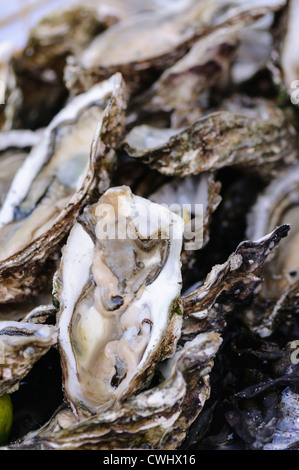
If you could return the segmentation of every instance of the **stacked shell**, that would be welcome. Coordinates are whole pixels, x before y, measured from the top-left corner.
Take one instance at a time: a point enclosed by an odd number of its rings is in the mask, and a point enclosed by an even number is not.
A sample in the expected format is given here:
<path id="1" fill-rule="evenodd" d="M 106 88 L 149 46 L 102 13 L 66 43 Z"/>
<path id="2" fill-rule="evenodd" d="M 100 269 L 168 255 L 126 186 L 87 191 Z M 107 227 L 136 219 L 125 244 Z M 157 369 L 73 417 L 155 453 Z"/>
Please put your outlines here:
<path id="1" fill-rule="evenodd" d="M 295 30 L 288 12 L 296 9 L 293 1 L 287 9 L 285 0 L 234 1 L 194 0 L 135 2 L 112 1 L 65 8 L 43 19 L 31 32 L 28 42 L 20 53 L 2 55 L 0 72 L 9 77 L 5 91 L 6 103 L 0 110 L 0 345 L 0 393 L 14 393 L 36 362 L 54 346 L 58 351 L 64 402 L 41 427 L 6 445 L 11 449 L 89 449 L 142 448 L 175 449 L 182 445 L 211 393 L 210 376 L 229 324 L 236 320 L 264 338 L 271 335 L 284 316 L 298 312 L 298 182 L 296 109 L 282 101 L 281 92 L 291 76 L 289 37 Z M 284 34 L 283 49 L 276 48 L 276 34 Z M 257 51 L 257 38 L 263 38 L 265 48 Z M 247 64 L 245 80 L 240 73 L 240 64 Z M 227 247 L 222 235 L 230 239 Z"/>

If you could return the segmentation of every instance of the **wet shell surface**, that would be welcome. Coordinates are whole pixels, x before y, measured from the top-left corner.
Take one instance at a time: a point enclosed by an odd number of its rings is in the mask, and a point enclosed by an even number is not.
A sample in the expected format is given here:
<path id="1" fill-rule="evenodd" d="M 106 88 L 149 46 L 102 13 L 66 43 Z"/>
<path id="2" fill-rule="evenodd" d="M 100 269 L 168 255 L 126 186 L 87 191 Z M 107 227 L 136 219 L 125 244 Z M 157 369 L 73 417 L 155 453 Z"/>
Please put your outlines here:
<path id="1" fill-rule="evenodd" d="M 202 36 L 226 24 L 234 23 L 246 19 L 251 22 L 269 12 L 278 9 L 282 4 L 281 0 L 270 5 L 267 1 L 259 1 L 253 6 L 248 2 L 231 4 L 230 2 L 213 2 L 206 0 L 199 3 L 193 0 L 178 2 L 168 2 L 164 8 L 146 12 L 142 11 L 114 25 L 93 40 L 83 53 L 77 56 L 70 57 L 65 72 L 65 81 L 68 88 L 73 92 L 85 90 L 95 82 L 106 78 L 118 71 L 122 73 L 129 89 L 135 92 L 148 83 L 151 74 L 157 73 L 170 66 L 183 57 L 193 44 Z M 140 40 L 136 42 L 136 34 Z"/>
<path id="2" fill-rule="evenodd" d="M 0 321 L 0 396 L 6 393 L 11 393 L 18 389 L 20 381 L 26 376 L 33 366 L 42 356 L 48 352 L 51 347 L 57 343 L 57 330 L 56 326 L 48 325 L 43 324 L 39 325 L 27 322 L 5 321 Z"/>
<path id="3" fill-rule="evenodd" d="M 287 121 L 283 112 L 269 101 L 261 100 L 250 110 L 244 107 L 229 111 L 224 110 L 213 113 L 201 118 L 182 130 L 178 130 L 171 128 L 163 129 L 147 125 L 135 126 L 125 137 L 123 147 L 129 156 L 140 159 L 153 168 L 166 175 L 183 177 L 211 170 L 216 170 L 228 166 L 233 166 L 255 168 L 262 168 L 269 173 L 275 172 L 275 162 L 279 162 L 280 167 L 284 160 L 287 166 L 296 161 L 295 140 L 296 133 L 293 128 Z"/>
<path id="4" fill-rule="evenodd" d="M 59 303 L 58 325 L 59 329 L 59 344 L 64 372 L 64 388 L 68 402 L 80 414 L 80 407 L 92 412 L 108 409 L 116 402 L 137 391 L 153 371 L 157 363 L 174 353 L 180 333 L 182 314 L 180 305 L 181 275 L 180 253 L 182 248 L 183 224 L 182 218 L 162 206 L 133 195 L 128 187 L 110 188 L 93 206 L 85 209 L 79 223 L 75 224 L 64 248 L 60 268 L 55 277 L 54 285 L 55 297 Z"/>
<path id="5" fill-rule="evenodd" d="M 58 244 L 69 231 L 83 204 L 90 200 L 95 190 L 101 192 L 109 186 L 109 176 L 115 156 L 114 149 L 123 130 L 123 120 L 125 105 L 125 91 L 121 76 L 116 75 L 106 82 L 97 85 L 87 92 L 73 99 L 55 118 L 43 134 L 39 142 L 33 147 L 14 177 L 2 205 L 0 213 L 1 261 L 0 260 L 1 298 L 2 303 L 15 301 L 38 292 L 39 284 L 45 282 L 47 277 L 43 275 L 42 271 L 48 258 L 57 250 Z"/>
<path id="6" fill-rule="evenodd" d="M 249 297 L 256 294 L 256 290 L 262 281 L 260 273 L 264 263 L 271 252 L 288 233 L 289 226 L 281 226 L 261 240 L 243 242 L 222 266 L 216 266 L 207 278 L 203 286 L 182 297 L 182 302 L 185 309 L 180 345 L 172 357 L 158 364 L 156 371 L 160 379 L 160 384 L 128 397 L 123 401 L 116 401 L 113 407 L 90 416 L 82 415 L 79 420 L 75 412 L 65 406 L 61 407 L 42 428 L 29 434 L 19 442 L 12 444 L 9 448 L 22 450 L 50 449 L 54 450 L 71 449 L 91 450 L 124 449 L 140 449 L 145 448 L 173 450 L 179 447 L 186 437 L 187 432 L 202 410 L 211 393 L 210 374 L 214 364 L 214 359 L 222 343 L 221 335 L 225 330 L 225 321 L 231 315 L 236 304 L 246 303 Z"/>
<path id="7" fill-rule="evenodd" d="M 277 323 L 281 322 L 288 312 L 298 311 L 299 305 L 298 299 L 299 283 L 299 261 L 298 257 L 299 239 L 299 227 L 298 223 L 299 207 L 299 168 L 297 164 L 279 178 L 274 180 L 259 197 L 248 218 L 248 235 L 253 235 L 259 238 L 263 237 L 268 230 L 282 223 L 288 223 L 291 228 L 288 238 L 283 241 L 272 257 L 266 264 L 263 274 L 264 278 L 263 287 L 255 305 L 256 315 L 251 308 L 243 315 L 250 326 L 263 337 L 271 334 Z"/>
<path id="8" fill-rule="evenodd" d="M 299 198 L 298 135 L 297 78 L 297 0 L 109 0 L 89 1 L 50 12 L 33 27 L 24 48 L 17 51 L 0 44 L 0 152 L 0 395 L 10 393 L 16 414 L 10 439 L 2 449 L 35 450 L 129 450 L 142 449 L 165 450 L 298 448 L 296 420 L 299 376 L 298 356 L 299 268 Z M 34 418 L 29 424 L 25 414 Z"/>

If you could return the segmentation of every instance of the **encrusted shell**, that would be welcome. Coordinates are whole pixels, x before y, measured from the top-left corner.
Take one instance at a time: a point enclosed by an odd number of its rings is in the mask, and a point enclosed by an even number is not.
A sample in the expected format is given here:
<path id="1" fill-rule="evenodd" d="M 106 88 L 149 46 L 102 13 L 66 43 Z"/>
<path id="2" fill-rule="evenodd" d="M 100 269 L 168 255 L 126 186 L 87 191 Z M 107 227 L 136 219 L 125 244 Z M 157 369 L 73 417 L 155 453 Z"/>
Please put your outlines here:
<path id="1" fill-rule="evenodd" d="M 129 156 L 140 159 L 153 168 L 166 175 L 183 177 L 200 173 L 205 171 L 214 170 L 229 166 L 236 166 L 242 168 L 250 168 L 267 175 L 276 175 L 278 165 L 281 172 L 281 166 L 293 164 L 296 159 L 296 136 L 294 128 L 289 124 L 282 110 L 275 106 L 271 101 L 263 100 L 258 100 L 252 108 L 243 107 L 230 111 L 224 110 L 208 114 L 185 128 L 181 130 L 156 128 L 148 125 L 135 126 L 125 137 L 123 147 Z"/>
<path id="2" fill-rule="evenodd" d="M 40 325 L 27 322 L 5 321 L 0 321 L 0 396 L 6 393 L 11 393 L 18 389 L 19 383 L 28 373 L 32 367 L 43 355 L 47 353 L 51 346 L 55 345 L 57 341 L 57 330 L 56 326 L 48 325 Z"/>
<path id="3" fill-rule="evenodd" d="M 58 248 L 58 244 L 69 231 L 84 204 L 91 200 L 95 192 L 101 192 L 108 188 L 115 157 L 115 150 L 123 134 L 126 99 L 125 88 L 120 74 L 116 74 L 107 81 L 97 85 L 86 93 L 74 98 L 55 118 L 46 130 L 39 143 L 34 146 L 13 180 L 0 211 L 1 239 L 2 243 L 0 267 L 0 302 L 12 302 L 37 293 L 48 280 L 46 261 Z M 15 229 L 13 235 L 8 235 L 11 228 Z M 74 133 L 78 144 L 74 145 Z M 28 238 L 22 239 L 22 232 Z M 12 246 L 13 240 L 17 247 Z M 21 223 L 16 220 L 21 218 Z"/>
<path id="4" fill-rule="evenodd" d="M 139 108 L 141 113 L 152 113 L 162 111 L 172 113 L 172 127 L 178 128 L 183 126 L 182 121 L 185 121 L 185 125 L 189 124 L 200 117 L 201 109 L 200 103 L 204 92 L 222 80 L 225 82 L 228 76 L 230 65 L 235 57 L 241 25 L 218 29 L 197 41 L 187 53 L 171 67 L 167 68 L 148 90 L 143 93 L 139 94 L 132 104 L 132 112 L 138 114 Z"/>
<path id="5" fill-rule="evenodd" d="M 298 234 L 299 228 L 298 224 L 299 204 L 299 166 L 296 165 L 272 182 L 258 198 L 248 217 L 248 235 L 261 238 L 272 228 L 282 223 L 289 224 L 291 228 L 289 236 L 277 249 L 271 258 L 266 264 L 263 273 L 264 280 L 263 287 L 254 304 L 244 314 L 244 320 L 255 332 L 264 337 L 269 336 L 275 329 L 286 315 L 296 314 L 299 308 L 299 266 L 298 251 L 299 245 Z"/>
<path id="6" fill-rule="evenodd" d="M 191 341 L 187 342 L 184 346 L 169 362 L 165 371 L 166 376 L 160 385 L 131 397 L 123 403 L 117 405 L 111 410 L 104 413 L 95 415 L 77 422 L 75 417 L 69 409 L 58 410 L 57 414 L 42 428 L 29 434 L 21 442 L 10 445 L 8 449 L 46 449 L 59 450 L 74 449 L 78 450 L 133 449 L 151 448 L 156 449 L 176 449 L 183 441 L 190 426 L 199 414 L 210 395 L 209 375 L 213 366 L 213 360 L 222 342 L 220 335 L 212 332 L 200 334 Z"/>
<path id="7" fill-rule="evenodd" d="M 23 50 L 15 53 L 11 61 L 16 82 L 21 98 L 21 105 L 17 110 L 16 115 L 20 127 L 34 129 L 47 126 L 64 104 L 68 97 L 68 91 L 63 80 L 63 73 L 67 56 L 71 54 L 79 54 L 92 38 L 118 20 L 117 10 L 105 13 L 90 2 L 84 2 L 84 4 L 66 5 L 52 11 L 44 17 L 32 28 L 26 45 Z"/>
<path id="8" fill-rule="evenodd" d="M 274 248 L 288 235 L 289 229 L 289 225 L 282 225 L 261 239 L 252 241 L 250 240 L 242 242 L 224 264 L 214 266 L 203 284 L 190 292 L 183 295 L 183 308 L 185 320 L 182 335 L 188 337 L 199 331 L 209 331 L 211 328 L 214 331 L 222 331 L 226 322 L 227 318 L 234 310 L 236 311 L 257 296 L 262 284 L 263 279 L 262 275 L 265 262 Z"/>
<path id="9" fill-rule="evenodd" d="M 270 11 L 274 11 L 281 6 L 282 1 L 275 2 L 274 5 L 266 1 L 258 1 L 253 7 L 249 3 L 233 5 L 229 2 L 213 2 L 206 0 L 199 3 L 194 0 L 179 2 L 168 2 L 166 8 L 162 8 L 145 13 L 141 12 L 121 21 L 94 39 L 81 55 L 70 58 L 65 71 L 65 80 L 68 88 L 74 92 L 87 89 L 94 83 L 104 79 L 118 71 L 122 73 L 129 89 L 135 92 L 148 83 L 159 72 L 172 65 L 183 56 L 198 39 L 209 32 L 224 25 L 241 21 L 248 17 L 251 21 L 260 17 Z"/>

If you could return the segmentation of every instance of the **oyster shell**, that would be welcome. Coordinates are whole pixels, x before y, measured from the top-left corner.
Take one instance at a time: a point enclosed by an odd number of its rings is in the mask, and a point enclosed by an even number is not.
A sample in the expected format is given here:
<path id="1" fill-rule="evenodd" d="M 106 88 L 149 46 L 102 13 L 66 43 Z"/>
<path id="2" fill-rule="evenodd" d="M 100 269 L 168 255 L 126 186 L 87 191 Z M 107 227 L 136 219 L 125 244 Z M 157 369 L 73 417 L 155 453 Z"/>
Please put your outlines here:
<path id="1" fill-rule="evenodd" d="M 265 445 L 263 449 L 272 451 L 275 450 L 298 450 L 298 424 L 299 420 L 298 399 L 298 394 L 289 387 L 287 387 L 283 390 L 280 404 L 281 416 L 277 424 L 273 439 L 269 443 Z"/>
<path id="2" fill-rule="evenodd" d="M 226 81 L 228 76 L 230 66 L 236 54 L 241 26 L 242 25 L 234 26 L 219 29 L 204 37 L 197 41 L 185 55 L 172 66 L 166 69 L 155 83 L 145 92 L 137 96 L 137 98 L 132 102 L 133 109 L 132 113 L 136 113 L 141 106 L 141 113 L 151 113 L 161 111 L 172 113 L 172 127 L 176 128 L 184 126 L 182 122 L 184 119 L 186 125 L 191 124 L 191 119 L 195 120 L 201 116 L 201 109 L 200 102 L 205 91 L 221 81 Z M 182 119 L 178 118 L 183 115 Z"/>
<path id="3" fill-rule="evenodd" d="M 278 81 L 279 81 L 289 94 L 292 94 L 292 90 L 298 88 L 297 83 L 298 80 L 299 64 L 298 58 L 296 53 L 299 43 L 297 31 L 297 27 L 299 15 L 299 11 L 298 2 L 295 0 L 289 0 L 285 16 L 283 20 L 285 24 L 283 25 L 284 33 L 283 38 L 279 38 L 280 42 L 278 48 L 278 58 L 281 74 Z M 295 83 L 295 88 L 293 87 L 293 83 Z"/>
<path id="4" fill-rule="evenodd" d="M 117 402 L 110 410 L 77 420 L 71 409 L 65 407 L 59 409 L 49 422 L 39 430 L 31 432 L 20 441 L 7 447 L 9 449 L 137 449 L 147 448 L 158 449 L 177 449 L 186 437 L 186 433 L 201 411 L 210 394 L 209 376 L 213 365 L 213 360 L 222 343 L 221 335 L 224 331 L 226 316 L 236 311 L 236 298 L 239 306 L 248 302 L 251 296 L 256 294 L 256 290 L 261 281 L 260 272 L 264 262 L 271 251 L 289 231 L 287 225 L 278 228 L 263 239 L 255 242 L 246 241 L 241 244 L 224 265 L 216 267 L 208 277 L 204 286 L 185 297 L 183 301 L 187 312 L 184 316 L 183 333 L 180 339 L 180 343 L 174 356 L 158 366 L 161 383 L 121 402 Z M 191 329 L 189 321 L 193 316 L 193 324 Z M 216 318 L 212 312 L 217 312 Z"/>
<path id="5" fill-rule="evenodd" d="M 187 338 L 199 332 L 212 330 L 216 332 L 222 332 L 226 323 L 228 315 L 243 308 L 256 297 L 261 287 L 263 279 L 263 267 L 272 250 L 276 248 L 278 244 L 283 243 L 282 239 L 288 235 L 289 229 L 289 225 L 283 225 L 278 227 L 273 231 L 262 238 L 254 241 L 245 241 L 241 243 L 224 264 L 214 266 L 203 284 L 190 292 L 184 294 L 182 298 L 183 304 L 184 320 L 182 336 Z"/>
<path id="6" fill-rule="evenodd" d="M 0 44 L 0 130 L 6 132 L 18 125 L 17 115 L 22 103 L 22 95 L 21 91 L 17 86 L 17 80 L 11 64 L 11 62 L 13 51 L 10 43 L 5 42 Z"/>
<path id="7" fill-rule="evenodd" d="M 58 248 L 58 244 L 68 232 L 84 203 L 88 202 L 95 191 L 103 192 L 109 185 L 109 174 L 112 168 L 115 156 L 115 149 L 123 134 L 124 114 L 126 105 L 124 84 L 119 73 L 108 80 L 94 87 L 86 93 L 75 98 L 58 114 L 47 128 L 40 142 L 32 149 L 21 168 L 17 172 L 0 211 L 0 238 L 1 242 L 0 283 L 1 303 L 19 300 L 27 296 L 37 294 L 43 283 L 49 280 L 42 275 L 46 261 Z"/>
<path id="8" fill-rule="evenodd" d="M 213 365 L 213 359 L 221 344 L 221 339 L 218 334 L 211 332 L 201 334 L 191 341 L 186 343 L 182 349 L 169 361 L 168 366 L 164 369 L 165 375 L 163 382 L 158 386 L 129 398 L 123 404 L 118 404 L 111 410 L 90 417 L 77 422 L 75 417 L 69 409 L 58 410 L 57 414 L 41 429 L 28 434 L 21 442 L 10 445 L 5 449 L 34 450 L 41 449 L 64 450 L 68 449 L 85 450 L 126 449 L 175 449 L 183 442 L 189 427 L 201 410 L 210 394 L 209 375 Z"/>
<path id="9" fill-rule="evenodd" d="M 245 81 L 250 79 L 260 71 L 267 67 L 270 60 L 273 46 L 273 36 L 272 31 L 274 20 L 274 13 L 269 13 L 252 24 L 246 26 L 242 31 L 240 35 L 240 45 L 237 51 L 236 58 L 231 69 L 231 77 L 234 84 L 240 84 Z"/>
<path id="10" fill-rule="evenodd" d="M 24 162 L 24 161 L 28 154 L 28 149 L 29 149 L 38 144 L 41 138 L 41 132 L 33 132 L 29 130 L 13 130 L 6 132 L 1 132 L 0 137 L 0 208 L 2 205 L 15 175 Z"/>
<path id="11" fill-rule="evenodd" d="M 182 179 L 175 179 L 163 185 L 156 191 L 149 196 L 149 200 L 161 204 L 168 206 L 169 208 L 183 217 L 185 225 L 184 232 L 184 244 L 183 249 L 190 251 L 203 248 L 209 242 L 209 227 L 212 215 L 217 208 L 221 201 L 220 191 L 221 187 L 220 183 L 216 181 L 214 173 L 202 173 L 204 174 L 189 177 Z"/>
<path id="12" fill-rule="evenodd" d="M 68 96 L 68 92 L 63 81 L 63 73 L 67 56 L 71 54 L 79 54 L 92 38 L 108 27 L 118 19 L 110 14 L 106 14 L 92 3 L 86 3 L 79 5 L 66 5 L 54 10 L 43 18 L 32 28 L 26 45 L 22 51 L 15 53 L 11 61 L 17 85 L 22 97 L 22 106 L 19 107 L 17 115 L 21 127 L 34 129 L 47 126 L 63 105 Z"/>
<path id="13" fill-rule="evenodd" d="M 266 13 L 280 8 L 285 2 L 257 1 L 252 7 L 252 2 L 240 2 L 214 1 L 206 0 L 199 2 L 192 0 L 186 2 L 182 2 L 183 8 L 172 2 L 167 3 L 167 7 L 152 12 L 136 14 L 118 23 L 93 40 L 80 56 L 69 58 L 65 73 L 65 79 L 67 87 L 74 92 L 87 89 L 94 83 L 104 79 L 118 71 L 122 73 L 129 89 L 135 92 L 152 80 L 155 75 L 166 68 L 171 66 L 185 54 L 199 37 L 225 24 L 237 22 L 246 17 L 257 19 Z"/>
<path id="14" fill-rule="evenodd" d="M 183 177 L 211 170 L 216 170 L 228 166 L 233 166 L 251 168 L 261 173 L 274 176 L 277 172 L 277 166 L 281 167 L 294 163 L 296 159 L 296 134 L 294 129 L 288 122 L 283 112 L 270 101 L 260 99 L 252 108 L 244 107 L 234 111 L 223 110 L 206 115 L 182 130 L 156 128 L 148 125 L 135 126 L 126 136 L 122 146 L 129 156 L 142 160 L 158 171 L 165 175 Z"/>
<path id="15" fill-rule="evenodd" d="M 263 337 L 269 336 L 277 326 L 285 315 L 298 312 L 299 306 L 298 298 L 299 288 L 299 262 L 297 253 L 299 245 L 298 234 L 299 228 L 298 224 L 299 202 L 299 166 L 295 165 L 287 172 L 272 182 L 259 197 L 248 218 L 248 235 L 259 237 L 263 237 L 268 230 L 282 223 L 287 223 L 292 227 L 288 239 L 283 241 L 270 260 L 266 263 L 263 274 L 264 278 L 263 287 L 254 305 L 244 315 L 244 320 L 254 331 Z"/>
<path id="16" fill-rule="evenodd" d="M 20 382 L 28 373 L 36 361 L 40 359 L 57 341 L 57 327 L 50 325 L 38 325 L 33 323 L 10 321 L 0 321 L 0 395 L 14 392 L 18 387 Z"/>
<path id="17" fill-rule="evenodd" d="M 184 178 L 175 178 L 159 187 L 154 193 L 150 194 L 148 198 L 152 201 L 161 204 L 166 204 L 169 209 L 181 215 L 184 221 L 183 247 L 181 255 L 183 286 L 192 284 L 198 280 L 198 274 L 197 270 L 198 262 L 198 252 L 204 248 L 208 243 L 210 239 L 210 229 L 212 218 L 222 199 L 220 195 L 221 186 L 220 182 L 215 180 L 215 176 L 212 172 Z"/>
<path id="18" fill-rule="evenodd" d="M 134 195 L 127 186 L 107 190 L 97 203 L 85 209 L 79 223 L 75 223 L 64 248 L 60 267 L 54 278 L 54 293 L 59 305 L 58 325 L 59 329 L 59 345 L 64 373 L 64 388 L 67 399 L 75 413 L 90 412 L 101 412 L 139 389 L 160 361 L 174 353 L 180 333 L 182 318 L 180 306 L 181 274 L 180 254 L 182 245 L 183 223 L 182 218 L 166 208 Z"/>

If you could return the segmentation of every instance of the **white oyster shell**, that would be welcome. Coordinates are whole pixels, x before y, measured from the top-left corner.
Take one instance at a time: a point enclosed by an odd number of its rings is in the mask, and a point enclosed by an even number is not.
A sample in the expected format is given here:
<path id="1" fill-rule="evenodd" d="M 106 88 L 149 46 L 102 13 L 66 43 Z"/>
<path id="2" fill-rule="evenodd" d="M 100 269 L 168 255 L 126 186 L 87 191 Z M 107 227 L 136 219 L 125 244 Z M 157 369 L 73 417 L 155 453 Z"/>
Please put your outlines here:
<path id="1" fill-rule="evenodd" d="M 112 409 L 102 413 L 93 415 L 78 422 L 70 409 L 62 408 L 40 429 L 30 433 L 20 442 L 16 442 L 5 449 L 36 450 L 40 449 L 65 450 L 69 449 L 76 450 L 157 449 L 172 450 L 177 448 L 183 441 L 191 424 L 199 414 L 210 395 L 209 375 L 213 366 L 213 360 L 222 342 L 220 335 L 212 332 L 197 335 L 192 341 L 187 342 L 184 346 L 167 364 L 167 375 L 160 385 L 142 392 L 136 396 L 131 397 L 123 403 L 119 403 Z"/>
<path id="2" fill-rule="evenodd" d="M 299 3 L 295 0 L 290 0 L 288 3 L 288 8 L 287 31 L 283 42 L 281 54 L 281 65 L 285 87 L 290 94 L 294 88 L 293 83 L 297 86 L 299 67 L 298 55 L 296 52 L 299 46 L 299 40 L 297 28 L 298 28 L 299 8 Z"/>
<path id="3" fill-rule="evenodd" d="M 89 201 L 95 190 L 102 192 L 110 185 L 110 173 L 115 157 L 115 149 L 123 133 L 124 115 L 126 104 L 125 86 L 120 74 L 115 74 L 110 79 L 92 87 L 89 91 L 72 99 L 65 108 L 60 111 L 45 130 L 39 141 L 32 149 L 14 177 L 0 211 L 0 283 L 1 298 L 0 303 L 18 301 L 26 296 L 38 294 L 41 278 L 40 273 L 45 267 L 45 262 L 57 249 L 58 244 L 68 232 L 83 205 Z"/>
<path id="4" fill-rule="evenodd" d="M 92 412 L 103 411 L 119 400 L 138 390 L 162 358 L 169 357 L 175 350 L 181 327 L 182 313 L 180 308 L 181 270 L 180 252 L 182 247 L 183 219 L 164 207 L 132 194 L 128 187 L 123 186 L 107 190 L 97 203 L 86 209 L 82 218 L 82 224 L 76 223 L 63 250 L 61 265 L 54 282 L 55 295 L 60 305 L 58 321 L 59 329 L 59 342 L 64 372 L 64 387 L 68 401 L 77 412 L 84 408 Z M 99 232 L 102 223 L 112 229 L 117 228 L 114 238 Z"/>
<path id="5" fill-rule="evenodd" d="M 265 266 L 263 274 L 264 278 L 263 286 L 254 306 L 244 313 L 244 318 L 247 324 L 257 333 L 263 337 L 269 336 L 280 322 L 283 316 L 298 312 L 299 274 L 299 259 L 298 255 L 299 241 L 299 225 L 298 221 L 299 207 L 299 165 L 295 164 L 291 169 L 272 181 L 260 195 L 248 216 L 248 235 L 258 238 L 263 238 L 267 232 L 280 224 L 290 224 L 290 234 L 272 254 Z"/>

